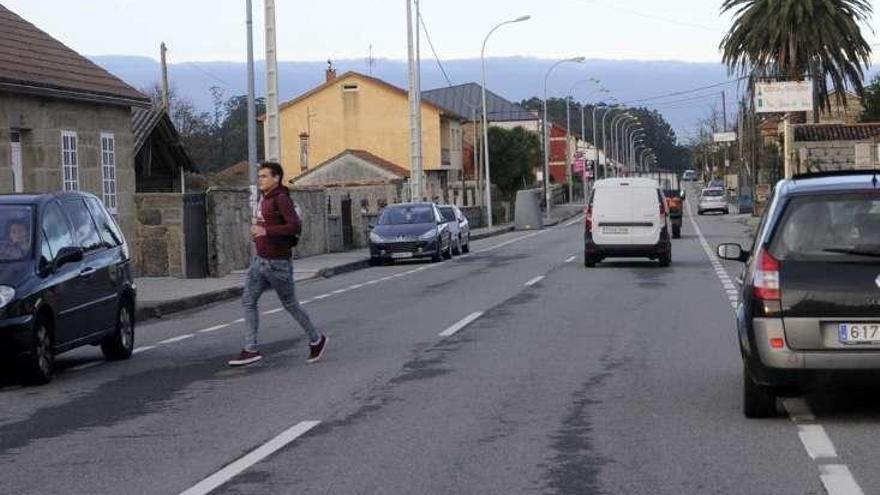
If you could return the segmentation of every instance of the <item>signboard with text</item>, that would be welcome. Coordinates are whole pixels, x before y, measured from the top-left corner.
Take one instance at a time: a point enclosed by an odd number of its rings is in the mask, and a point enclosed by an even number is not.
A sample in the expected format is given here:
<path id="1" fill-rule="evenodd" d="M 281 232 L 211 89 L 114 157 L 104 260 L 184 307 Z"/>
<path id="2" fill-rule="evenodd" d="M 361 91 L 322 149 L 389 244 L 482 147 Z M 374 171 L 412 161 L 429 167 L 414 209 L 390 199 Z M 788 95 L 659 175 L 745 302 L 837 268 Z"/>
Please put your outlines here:
<path id="1" fill-rule="evenodd" d="M 718 143 L 727 142 L 735 142 L 737 139 L 737 134 L 734 132 L 720 132 L 718 133 L 714 133 L 713 138 L 714 138 L 714 142 Z"/>
<path id="2" fill-rule="evenodd" d="M 755 84 L 755 107 L 757 113 L 809 112 L 813 110 L 813 85 L 811 80 L 804 81 L 768 82 L 759 82 Z"/>

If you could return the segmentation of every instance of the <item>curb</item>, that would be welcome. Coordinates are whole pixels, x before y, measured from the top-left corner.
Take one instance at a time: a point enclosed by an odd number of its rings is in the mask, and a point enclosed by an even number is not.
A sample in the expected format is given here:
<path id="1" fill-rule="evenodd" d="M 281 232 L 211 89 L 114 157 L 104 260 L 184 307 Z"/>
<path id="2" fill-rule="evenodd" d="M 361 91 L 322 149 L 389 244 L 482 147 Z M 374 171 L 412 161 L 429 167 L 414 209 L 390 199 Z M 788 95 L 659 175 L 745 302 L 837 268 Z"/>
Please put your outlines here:
<path id="1" fill-rule="evenodd" d="M 175 300 L 137 307 L 135 313 L 135 320 L 139 322 L 163 318 L 176 313 L 198 308 L 203 306 L 236 298 L 241 296 L 243 292 L 243 287 L 238 286 L 209 292 Z M 370 267 L 370 258 L 359 260 L 318 270 L 314 276 L 296 281 L 300 283 L 321 278 L 328 278 L 364 269 Z M 507 233 L 513 231 L 515 227 L 511 225 L 491 232 L 475 235 L 470 240 L 476 240 L 483 239 Z"/>
<path id="2" fill-rule="evenodd" d="M 470 236 L 469 241 L 479 240 L 505 234 L 514 231 L 515 229 L 514 225 L 510 225 L 502 228 L 498 228 L 492 231 L 477 234 L 473 234 Z"/>
<path id="3" fill-rule="evenodd" d="M 577 211 L 569 214 L 561 218 L 553 220 L 549 223 L 544 224 L 544 227 L 553 227 L 565 222 L 582 214 L 583 214 L 583 210 Z"/>

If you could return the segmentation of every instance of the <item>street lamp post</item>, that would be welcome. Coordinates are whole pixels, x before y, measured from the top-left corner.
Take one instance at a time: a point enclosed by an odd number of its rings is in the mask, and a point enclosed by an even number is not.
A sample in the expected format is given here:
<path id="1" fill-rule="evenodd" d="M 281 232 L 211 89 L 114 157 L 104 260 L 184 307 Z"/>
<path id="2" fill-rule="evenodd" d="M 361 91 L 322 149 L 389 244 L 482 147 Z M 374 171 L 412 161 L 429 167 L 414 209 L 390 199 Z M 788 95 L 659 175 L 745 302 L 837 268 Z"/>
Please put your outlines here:
<path id="1" fill-rule="evenodd" d="M 593 126 L 592 124 L 593 134 L 593 144 L 596 150 L 596 174 L 598 174 L 599 161 L 599 154 L 598 131 L 596 112 L 599 107 L 605 109 L 604 113 L 606 116 L 609 112 L 609 106 L 603 103 L 603 104 L 594 106 L 592 110 L 592 118 Z M 604 115 L 603 120 L 604 122 Z M 604 155 L 604 148 L 603 153 Z"/>
<path id="2" fill-rule="evenodd" d="M 486 45 L 490 37 L 496 30 L 505 25 L 526 21 L 531 18 L 528 14 L 515 19 L 503 22 L 497 25 L 490 30 L 484 39 L 481 51 L 481 84 L 483 145 L 485 173 L 485 200 L 487 212 L 487 224 L 489 228 L 493 227 L 493 223 L 491 199 L 491 188 L 490 169 L 488 139 L 488 126 L 486 98 L 486 84 L 485 53 Z"/>
<path id="3" fill-rule="evenodd" d="M 559 60 L 550 66 L 545 75 L 544 82 L 543 105 L 543 119 L 544 155 L 544 170 L 543 183 L 546 208 L 545 213 L 545 217 L 549 219 L 551 207 L 549 180 L 549 166 L 550 128 L 548 121 L 547 94 L 549 77 L 555 68 L 564 63 L 582 63 L 586 58 L 582 56 Z"/>
<path id="4" fill-rule="evenodd" d="M 609 154 L 607 137 L 606 132 L 606 118 L 618 107 L 614 106 L 610 106 L 605 113 L 602 118 L 602 136 L 603 162 L 603 178 L 608 178 L 608 164 Z M 613 123 L 613 121 L 615 117 L 611 119 Z"/>
<path id="5" fill-rule="evenodd" d="M 610 128 L 610 150 L 613 162 L 619 164 L 618 144 L 619 140 L 617 136 L 617 126 L 626 119 L 631 117 L 630 113 L 626 112 L 616 116 L 611 119 Z M 615 169 L 615 177 L 617 165 L 612 164 Z"/>
<path id="6" fill-rule="evenodd" d="M 640 124 L 637 120 L 632 122 L 629 122 L 622 126 L 623 133 L 624 139 L 621 143 L 621 154 L 623 158 L 623 163 L 628 166 L 630 158 L 630 153 L 629 155 L 631 140 L 631 134 L 636 130 Z"/>

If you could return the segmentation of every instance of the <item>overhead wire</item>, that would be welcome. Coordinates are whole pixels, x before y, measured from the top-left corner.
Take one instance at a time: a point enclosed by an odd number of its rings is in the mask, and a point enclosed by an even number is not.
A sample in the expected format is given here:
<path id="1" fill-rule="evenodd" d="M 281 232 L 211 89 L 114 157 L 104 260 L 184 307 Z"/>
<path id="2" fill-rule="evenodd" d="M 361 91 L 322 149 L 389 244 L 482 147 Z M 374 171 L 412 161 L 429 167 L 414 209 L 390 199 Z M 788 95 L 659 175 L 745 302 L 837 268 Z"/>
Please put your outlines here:
<path id="1" fill-rule="evenodd" d="M 454 86 L 444 67 L 443 66 L 439 56 L 431 39 L 430 34 L 427 27 L 423 17 L 419 12 L 419 21 L 425 33 L 426 39 L 432 52 L 438 66 L 449 87 Z"/>

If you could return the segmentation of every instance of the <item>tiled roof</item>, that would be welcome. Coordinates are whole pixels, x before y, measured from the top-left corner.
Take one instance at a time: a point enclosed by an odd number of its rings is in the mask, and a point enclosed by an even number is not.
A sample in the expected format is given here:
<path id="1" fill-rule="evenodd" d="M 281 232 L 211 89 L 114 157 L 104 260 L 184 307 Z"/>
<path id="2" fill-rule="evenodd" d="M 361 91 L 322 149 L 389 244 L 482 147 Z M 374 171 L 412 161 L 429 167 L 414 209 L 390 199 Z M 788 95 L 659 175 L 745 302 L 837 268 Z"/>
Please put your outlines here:
<path id="1" fill-rule="evenodd" d="M 159 106 L 153 106 L 148 108 L 132 107 L 132 130 L 134 137 L 134 155 L 137 155 L 148 140 L 154 133 L 176 162 L 186 170 L 193 171 L 198 171 L 185 149 L 178 132 L 164 108 Z"/>
<path id="2" fill-rule="evenodd" d="M 0 69 L 0 84 L 13 89 L 22 87 L 35 88 L 39 90 L 57 90 L 82 95 L 99 96 L 145 103 L 149 100 L 146 96 L 110 73 L 74 51 L 0 4 Z"/>
<path id="3" fill-rule="evenodd" d="M 793 126 L 794 130 L 794 140 L 800 142 L 837 141 L 859 141 L 870 140 L 880 136 L 880 123 L 867 123 L 865 124 L 802 124 Z"/>
<path id="4" fill-rule="evenodd" d="M 155 127 L 162 118 L 165 112 L 159 107 L 154 107 L 148 108 L 136 108 L 132 110 L 132 129 L 134 136 L 134 154 L 138 153 Z"/>
<path id="5" fill-rule="evenodd" d="M 335 156 L 312 168 L 311 168 L 290 181 L 298 180 L 309 175 L 317 170 L 334 162 L 346 155 L 352 155 L 385 170 L 402 178 L 409 177 L 410 173 L 409 169 L 400 166 L 364 150 L 349 149 L 342 152 Z"/>
<path id="6" fill-rule="evenodd" d="M 353 71 L 348 71 L 343 74 L 328 81 L 298 96 L 293 99 L 280 104 L 279 111 L 300 102 L 322 91 L 327 88 L 336 84 L 347 78 L 353 76 L 380 85 L 406 97 L 408 96 L 408 91 L 398 87 L 378 78 L 366 75 Z M 450 116 L 463 118 L 462 114 L 460 114 L 449 108 L 425 99 L 424 103 L 434 107 L 441 111 L 441 112 Z M 266 117 L 263 114 L 260 118 Z"/>
<path id="7" fill-rule="evenodd" d="M 421 92 L 423 99 L 433 102 L 442 107 L 450 109 L 459 115 L 471 118 L 475 106 L 478 112 L 482 105 L 481 96 L 481 85 L 474 83 L 467 83 L 460 85 L 435 89 Z M 540 120 L 538 116 L 523 107 L 496 94 L 487 89 L 486 96 L 487 120 L 494 122 L 519 121 L 533 121 Z"/>

